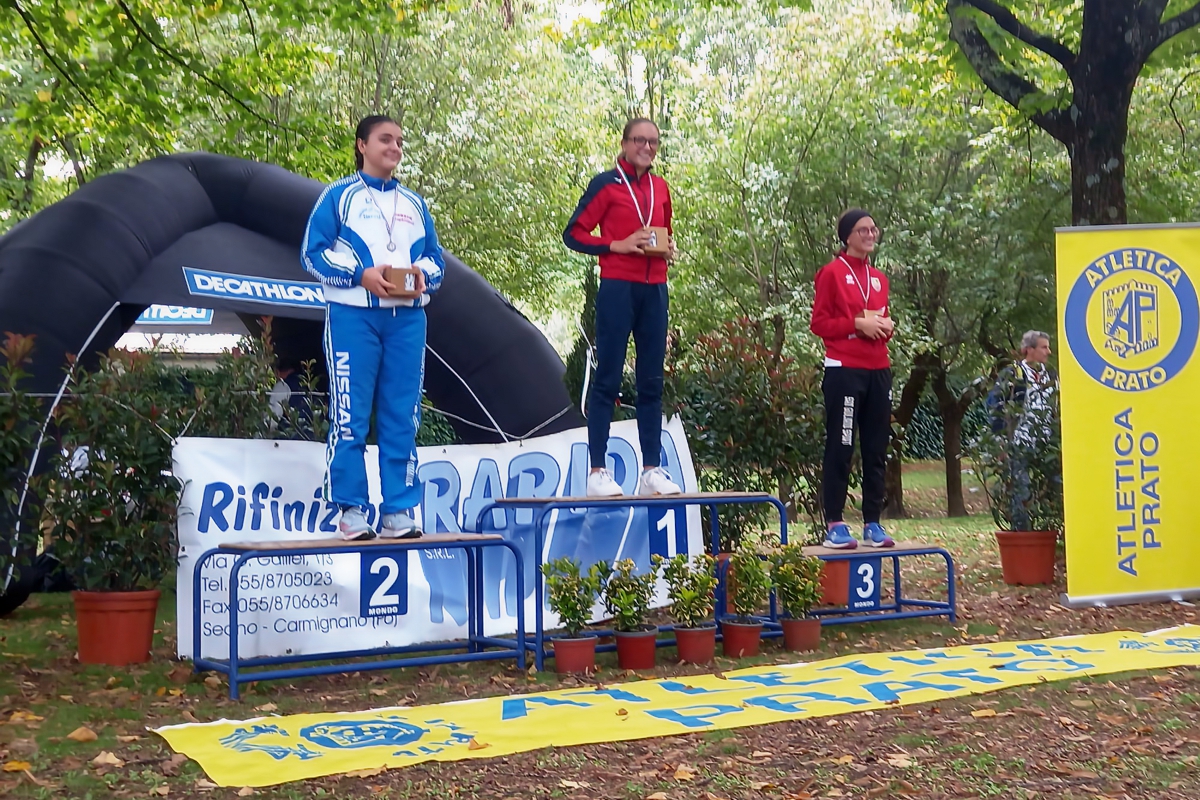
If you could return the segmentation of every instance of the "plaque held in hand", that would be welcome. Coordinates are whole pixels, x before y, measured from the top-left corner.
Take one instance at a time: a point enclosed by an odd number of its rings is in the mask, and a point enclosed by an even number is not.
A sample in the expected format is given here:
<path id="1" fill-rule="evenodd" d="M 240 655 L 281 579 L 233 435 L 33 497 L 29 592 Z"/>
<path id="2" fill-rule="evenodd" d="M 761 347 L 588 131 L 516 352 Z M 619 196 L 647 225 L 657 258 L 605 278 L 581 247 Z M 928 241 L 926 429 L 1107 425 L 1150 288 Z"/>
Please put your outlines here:
<path id="1" fill-rule="evenodd" d="M 384 280 L 396 287 L 389 291 L 388 296 L 400 299 L 414 299 L 420 297 L 423 292 L 419 289 L 420 283 L 419 275 L 421 271 L 419 267 L 412 266 L 408 267 L 385 267 L 383 271 Z"/>
<path id="2" fill-rule="evenodd" d="M 670 233 L 666 227 L 659 227 L 651 226 L 646 229 L 650 232 L 650 239 L 641 249 L 645 254 L 655 256 L 664 256 L 668 255 L 670 251 L 669 242 Z"/>

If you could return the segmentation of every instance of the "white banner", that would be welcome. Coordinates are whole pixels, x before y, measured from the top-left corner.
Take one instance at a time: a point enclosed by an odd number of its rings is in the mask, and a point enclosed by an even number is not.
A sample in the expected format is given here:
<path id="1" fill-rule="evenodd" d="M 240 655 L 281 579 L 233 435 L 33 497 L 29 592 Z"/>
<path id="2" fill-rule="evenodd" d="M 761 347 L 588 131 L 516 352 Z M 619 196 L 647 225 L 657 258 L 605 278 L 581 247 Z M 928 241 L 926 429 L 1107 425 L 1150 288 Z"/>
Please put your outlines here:
<path id="1" fill-rule="evenodd" d="M 408 553 L 407 564 L 397 564 L 387 551 L 319 556 L 285 556 L 248 563 L 238 574 L 239 657 L 326 653 L 459 639 L 466 636 L 466 563 L 463 551 L 441 549 Z M 184 438 L 174 448 L 175 472 L 185 485 L 179 512 L 180 557 L 177 586 L 178 654 L 191 658 L 193 646 L 193 569 L 198 557 L 223 543 L 313 540 L 336 538 L 337 508 L 321 499 L 326 447 L 318 442 Z M 584 496 L 589 464 L 585 428 L 514 443 L 419 448 L 419 476 L 424 492 L 417 518 L 428 532 L 475 532 L 478 513 L 497 497 Z M 661 507 L 554 511 L 547 525 L 542 560 L 568 555 L 585 565 L 631 557 L 645 573 L 652 553 L 703 552 L 699 508 Z M 233 556 L 215 556 L 203 569 L 200 596 L 203 656 L 227 658 L 229 579 Z M 516 631 L 515 565 L 509 552 L 494 547 L 483 558 L 485 635 L 496 636 Z M 494 511 L 483 520 L 483 532 L 500 532 L 524 553 L 526 628 L 532 632 L 534 608 L 533 511 Z M 609 466 L 627 494 L 634 493 L 641 463 L 635 420 L 614 423 L 608 449 Z M 697 490 L 694 468 L 679 419 L 663 424 L 661 464 L 688 492 Z M 373 522 L 381 502 L 376 448 L 366 450 Z M 397 600 L 375 610 L 370 603 L 384 596 Z M 557 626 L 557 618 L 547 610 L 546 629 Z M 660 583 L 656 606 L 667 603 Z"/>

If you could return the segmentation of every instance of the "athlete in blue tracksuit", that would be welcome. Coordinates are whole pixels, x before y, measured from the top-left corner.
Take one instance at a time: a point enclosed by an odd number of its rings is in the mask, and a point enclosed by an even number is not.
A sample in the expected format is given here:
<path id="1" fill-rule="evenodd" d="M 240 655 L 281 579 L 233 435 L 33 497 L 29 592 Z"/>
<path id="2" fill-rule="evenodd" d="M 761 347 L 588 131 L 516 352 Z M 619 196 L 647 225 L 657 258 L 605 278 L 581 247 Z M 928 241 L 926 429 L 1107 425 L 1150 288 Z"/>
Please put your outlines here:
<path id="1" fill-rule="evenodd" d="M 424 199 L 391 177 L 402 156 L 400 127 L 388 117 L 374 116 L 363 119 L 356 132 L 355 152 L 358 172 L 326 187 L 309 218 L 302 246 L 303 266 L 322 282 L 327 308 L 324 344 L 330 385 L 330 419 L 325 486 L 326 498 L 343 508 L 339 531 L 345 540 L 372 538 L 375 533 L 365 513 L 369 503 L 365 455 L 366 440 L 374 407 L 383 502 L 380 537 L 418 537 L 421 531 L 408 512 L 420 504 L 415 438 L 420 423 L 426 329 L 425 306 L 442 282 L 444 263 L 432 218 Z M 383 267 L 407 268 L 411 265 L 420 268 L 424 292 L 416 299 L 388 298 L 389 283 L 383 277 Z"/>

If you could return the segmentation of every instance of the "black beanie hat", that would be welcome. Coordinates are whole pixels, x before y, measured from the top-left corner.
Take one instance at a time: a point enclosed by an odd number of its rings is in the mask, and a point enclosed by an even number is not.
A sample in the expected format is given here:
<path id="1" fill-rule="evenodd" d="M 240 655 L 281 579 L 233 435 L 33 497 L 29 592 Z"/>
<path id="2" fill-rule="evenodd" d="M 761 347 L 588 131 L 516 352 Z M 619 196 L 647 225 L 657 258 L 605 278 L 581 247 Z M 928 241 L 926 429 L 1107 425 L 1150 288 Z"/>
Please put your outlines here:
<path id="1" fill-rule="evenodd" d="M 868 212 L 860 208 L 852 208 L 845 211 L 839 218 L 837 224 L 837 233 L 839 238 L 843 245 L 847 244 L 849 235 L 853 232 L 855 226 L 860 220 L 872 216 Z"/>

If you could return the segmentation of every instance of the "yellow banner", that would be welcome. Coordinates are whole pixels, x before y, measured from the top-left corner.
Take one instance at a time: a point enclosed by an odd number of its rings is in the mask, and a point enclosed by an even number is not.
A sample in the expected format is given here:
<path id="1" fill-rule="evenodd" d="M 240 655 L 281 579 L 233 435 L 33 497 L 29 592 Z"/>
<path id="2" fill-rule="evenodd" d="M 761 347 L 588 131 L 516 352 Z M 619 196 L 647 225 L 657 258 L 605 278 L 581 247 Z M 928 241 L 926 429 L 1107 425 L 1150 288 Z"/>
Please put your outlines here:
<path id="1" fill-rule="evenodd" d="M 495 757 L 547 747 L 640 739 L 841 714 L 989 692 L 1014 686 L 1132 670 L 1200 664 L 1200 625 L 1147 634 L 1120 632 L 1036 641 L 849 656 L 812 663 L 760 667 L 712 675 L 462 701 L 424 707 L 379 709 L 357 713 L 311 714 L 163 727 L 155 731 L 175 750 L 198 762 L 213 781 L 223 786 L 264 786 L 358 770 L 401 767 L 423 762 Z"/>
<path id="2" fill-rule="evenodd" d="M 1193 484 L 1200 437 L 1193 412 L 1200 397 L 1200 367 L 1193 363 L 1200 323 L 1196 286 L 1200 276 L 1200 226 L 1169 226 L 1121 226 L 1060 229 L 1057 234 L 1057 269 L 1061 340 L 1062 419 L 1068 595 L 1073 603 L 1159 598 L 1200 587 L 1200 493 Z"/>

